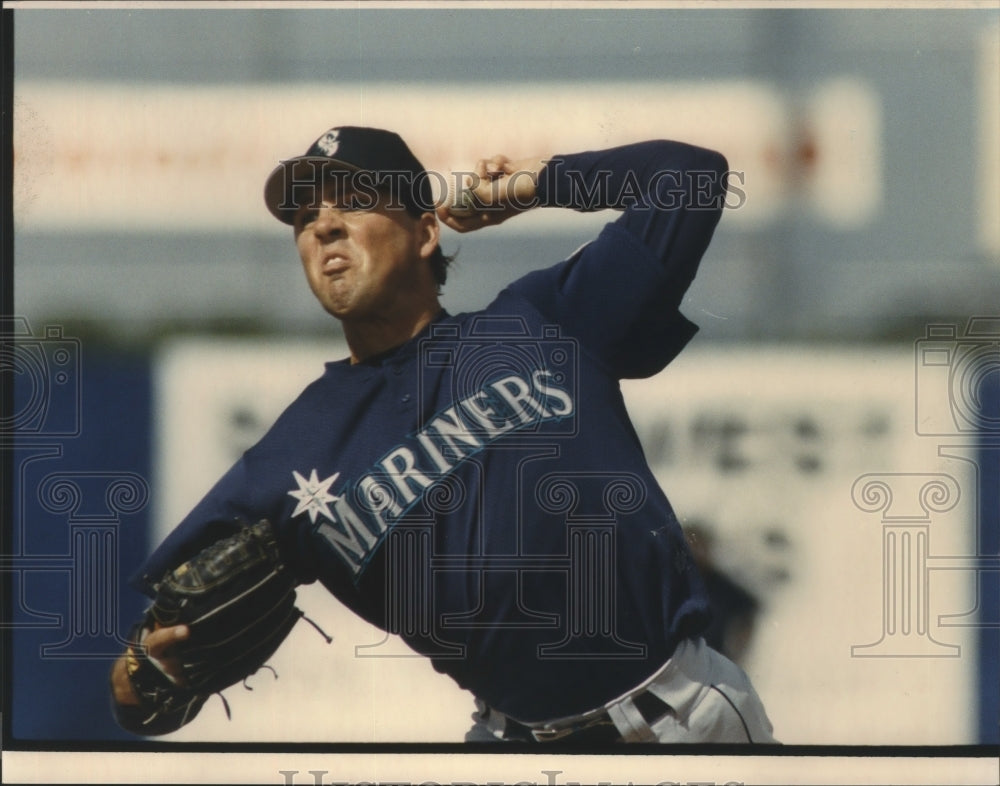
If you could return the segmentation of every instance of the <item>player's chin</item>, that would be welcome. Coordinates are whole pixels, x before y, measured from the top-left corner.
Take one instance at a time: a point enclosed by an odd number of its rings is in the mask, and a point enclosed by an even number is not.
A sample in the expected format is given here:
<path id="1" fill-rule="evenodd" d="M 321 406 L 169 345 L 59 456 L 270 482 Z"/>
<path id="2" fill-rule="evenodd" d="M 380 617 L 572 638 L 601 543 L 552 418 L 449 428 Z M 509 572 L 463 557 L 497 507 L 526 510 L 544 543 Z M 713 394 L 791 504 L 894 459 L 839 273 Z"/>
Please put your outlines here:
<path id="1" fill-rule="evenodd" d="M 332 316 L 342 321 L 347 321 L 356 320 L 363 316 L 365 310 L 363 303 L 345 293 L 338 293 L 334 295 L 319 298 L 325 311 Z"/>
<path id="2" fill-rule="evenodd" d="M 321 301 L 324 310 L 331 316 L 342 321 L 349 318 L 352 310 L 347 306 L 341 303 L 337 302 Z"/>
<path id="3" fill-rule="evenodd" d="M 350 289 L 342 279 L 336 278 L 321 277 L 312 287 L 314 295 L 325 311 L 333 316 L 340 318 L 351 310 L 354 306 L 354 298 Z"/>

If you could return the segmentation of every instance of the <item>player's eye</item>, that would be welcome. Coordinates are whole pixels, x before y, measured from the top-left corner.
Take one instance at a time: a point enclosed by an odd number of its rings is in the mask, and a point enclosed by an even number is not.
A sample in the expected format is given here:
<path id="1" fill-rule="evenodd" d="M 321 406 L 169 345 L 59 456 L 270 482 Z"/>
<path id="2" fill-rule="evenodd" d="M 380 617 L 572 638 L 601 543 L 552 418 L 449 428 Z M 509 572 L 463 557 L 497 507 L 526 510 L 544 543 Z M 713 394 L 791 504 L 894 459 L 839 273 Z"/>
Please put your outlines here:
<path id="1" fill-rule="evenodd" d="M 297 213 L 295 219 L 295 223 L 297 227 L 304 227 L 309 224 L 314 222 L 318 216 L 318 208 L 314 207 L 302 207 Z"/>

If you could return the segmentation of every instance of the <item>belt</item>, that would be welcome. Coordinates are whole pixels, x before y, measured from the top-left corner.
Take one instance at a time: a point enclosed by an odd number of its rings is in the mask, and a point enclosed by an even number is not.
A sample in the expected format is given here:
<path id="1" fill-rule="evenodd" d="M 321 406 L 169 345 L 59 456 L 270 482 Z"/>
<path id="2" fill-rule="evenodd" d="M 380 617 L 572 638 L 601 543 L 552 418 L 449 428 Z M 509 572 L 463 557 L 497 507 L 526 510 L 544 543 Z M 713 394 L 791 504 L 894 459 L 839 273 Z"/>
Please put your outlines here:
<path id="1" fill-rule="evenodd" d="M 539 743 L 553 742 L 557 740 L 574 744 L 599 744 L 619 742 L 621 735 L 607 711 L 603 710 L 563 722 L 556 722 L 535 726 L 519 722 L 494 710 L 487 708 L 488 715 L 496 715 L 503 720 L 503 740 Z M 630 698 L 634 705 L 645 721 L 651 725 L 671 711 L 671 707 L 649 691 L 644 691 Z"/>

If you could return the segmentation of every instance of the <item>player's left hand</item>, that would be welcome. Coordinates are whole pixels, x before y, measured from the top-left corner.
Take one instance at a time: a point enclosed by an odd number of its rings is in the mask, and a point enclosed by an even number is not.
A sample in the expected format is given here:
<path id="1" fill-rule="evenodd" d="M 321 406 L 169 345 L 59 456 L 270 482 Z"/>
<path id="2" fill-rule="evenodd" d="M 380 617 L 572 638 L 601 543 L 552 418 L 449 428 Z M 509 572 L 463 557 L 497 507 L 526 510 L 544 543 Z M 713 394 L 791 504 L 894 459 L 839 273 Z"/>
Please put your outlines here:
<path id="1" fill-rule="evenodd" d="M 467 232 L 501 223 L 511 217 L 537 206 L 536 189 L 538 175 L 545 164 L 545 158 L 528 158 L 515 161 L 504 155 L 500 154 L 478 160 L 472 173 L 464 173 L 451 198 L 436 211 L 442 223 L 458 232 Z"/>

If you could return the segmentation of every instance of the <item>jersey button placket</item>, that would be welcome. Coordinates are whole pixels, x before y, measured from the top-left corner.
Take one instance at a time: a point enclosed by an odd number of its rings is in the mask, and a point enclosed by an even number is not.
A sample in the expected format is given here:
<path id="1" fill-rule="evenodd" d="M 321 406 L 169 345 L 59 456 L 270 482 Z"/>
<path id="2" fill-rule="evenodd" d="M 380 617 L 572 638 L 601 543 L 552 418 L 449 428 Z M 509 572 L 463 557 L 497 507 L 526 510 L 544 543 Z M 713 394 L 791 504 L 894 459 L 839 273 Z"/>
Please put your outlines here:
<path id="1" fill-rule="evenodd" d="M 410 388 L 413 383 L 412 378 L 408 377 L 404 374 L 405 370 L 404 364 L 398 362 L 391 365 L 390 375 L 391 383 L 396 393 L 396 397 L 398 404 L 398 410 L 402 412 L 412 409 L 414 396 Z"/>

